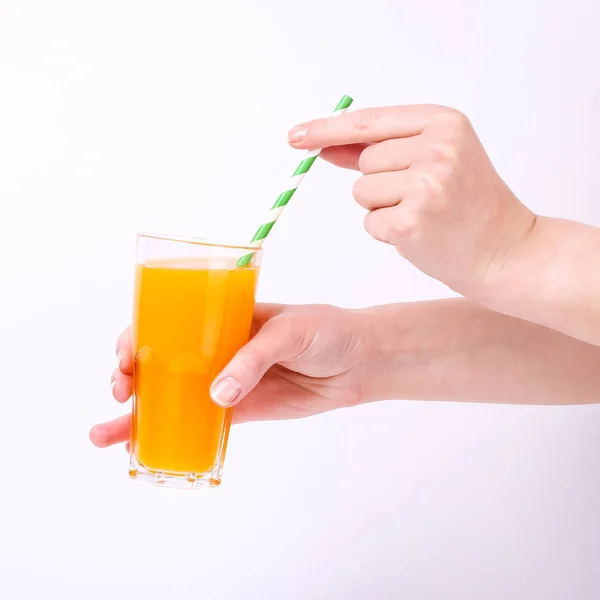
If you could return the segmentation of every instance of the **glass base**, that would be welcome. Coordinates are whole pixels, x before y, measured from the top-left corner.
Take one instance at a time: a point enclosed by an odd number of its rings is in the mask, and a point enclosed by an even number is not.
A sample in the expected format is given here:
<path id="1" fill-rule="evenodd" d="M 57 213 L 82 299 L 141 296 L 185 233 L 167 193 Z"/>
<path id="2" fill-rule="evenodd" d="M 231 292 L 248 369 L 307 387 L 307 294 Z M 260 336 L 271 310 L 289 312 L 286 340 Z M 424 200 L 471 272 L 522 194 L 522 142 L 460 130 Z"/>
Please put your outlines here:
<path id="1" fill-rule="evenodd" d="M 205 473 L 181 473 L 165 471 L 157 471 L 149 468 L 141 464 L 131 452 L 130 457 L 129 475 L 133 479 L 161 487 L 193 490 L 219 486 L 221 482 L 222 468 L 220 464 L 210 471 Z"/>

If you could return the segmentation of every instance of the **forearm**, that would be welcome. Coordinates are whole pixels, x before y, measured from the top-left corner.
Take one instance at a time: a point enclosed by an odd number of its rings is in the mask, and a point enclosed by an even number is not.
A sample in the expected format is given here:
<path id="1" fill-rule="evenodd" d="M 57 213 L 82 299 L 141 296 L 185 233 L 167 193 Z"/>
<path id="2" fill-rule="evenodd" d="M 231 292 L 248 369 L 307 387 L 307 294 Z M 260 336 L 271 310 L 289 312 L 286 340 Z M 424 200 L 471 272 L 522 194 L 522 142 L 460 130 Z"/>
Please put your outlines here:
<path id="1" fill-rule="evenodd" d="M 362 311 L 370 342 L 369 355 L 374 357 L 368 368 L 369 375 L 364 394 L 365 401 L 384 399 L 439 400 L 521 404 L 558 405 L 594 403 L 600 401 L 600 348 L 577 340 L 543 327 L 494 312 L 462 299 L 380 306 Z"/>
<path id="2" fill-rule="evenodd" d="M 482 292 L 482 298 L 475 298 L 488 308 L 551 328 L 581 340 L 600 346 L 600 229 L 583 224 L 560 219 L 540 217 L 530 235 L 506 261 L 506 267 L 496 274 L 490 276 L 490 285 Z"/>

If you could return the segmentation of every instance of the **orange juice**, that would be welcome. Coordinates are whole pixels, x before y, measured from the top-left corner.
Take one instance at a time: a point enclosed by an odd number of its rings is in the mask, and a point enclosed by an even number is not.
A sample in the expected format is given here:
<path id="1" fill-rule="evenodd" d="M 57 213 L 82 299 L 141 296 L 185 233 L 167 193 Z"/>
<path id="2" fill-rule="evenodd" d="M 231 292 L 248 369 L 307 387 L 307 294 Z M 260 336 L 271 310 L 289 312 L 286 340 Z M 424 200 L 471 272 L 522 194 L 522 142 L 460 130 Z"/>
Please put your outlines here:
<path id="1" fill-rule="evenodd" d="M 254 267 L 236 268 L 234 263 L 198 258 L 149 260 L 136 266 L 135 300 L 132 339 L 134 358 L 134 404 L 131 435 L 131 452 L 140 466 L 153 473 L 164 473 L 192 478 L 208 478 L 214 485 L 219 483 L 231 418 L 231 409 L 220 408 L 210 400 L 209 389 L 215 377 L 249 338 L 258 270 Z"/>

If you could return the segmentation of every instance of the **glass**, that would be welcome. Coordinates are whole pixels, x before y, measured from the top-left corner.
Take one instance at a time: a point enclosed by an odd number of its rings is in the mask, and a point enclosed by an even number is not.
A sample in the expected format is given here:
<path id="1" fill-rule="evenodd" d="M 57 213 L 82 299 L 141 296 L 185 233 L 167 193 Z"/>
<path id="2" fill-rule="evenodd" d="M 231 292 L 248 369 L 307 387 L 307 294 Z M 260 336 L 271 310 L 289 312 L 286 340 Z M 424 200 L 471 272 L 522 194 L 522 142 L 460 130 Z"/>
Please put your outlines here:
<path id="1" fill-rule="evenodd" d="M 132 346 L 134 357 L 134 389 L 130 447 L 130 477 L 166 487 L 200 488 L 218 486 L 220 482 L 233 409 L 225 409 L 214 404 L 209 395 L 210 384 L 234 355 L 249 340 L 261 256 L 263 252 L 249 247 L 220 245 L 190 238 L 142 234 L 137 238 L 137 256 L 132 333 Z M 254 252 L 248 266 L 236 267 L 237 260 Z"/>

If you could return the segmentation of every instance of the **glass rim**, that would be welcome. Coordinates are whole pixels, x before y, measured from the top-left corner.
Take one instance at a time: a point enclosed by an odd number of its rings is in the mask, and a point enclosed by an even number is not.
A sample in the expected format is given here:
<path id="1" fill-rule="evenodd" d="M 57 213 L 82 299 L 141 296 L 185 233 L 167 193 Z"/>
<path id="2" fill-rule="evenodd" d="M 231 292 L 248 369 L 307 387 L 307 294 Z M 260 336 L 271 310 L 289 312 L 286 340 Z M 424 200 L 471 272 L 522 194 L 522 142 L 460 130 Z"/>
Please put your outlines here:
<path id="1" fill-rule="evenodd" d="M 142 238 L 170 242 L 189 244 L 203 247 L 228 249 L 244 251 L 256 253 L 263 253 L 262 247 L 254 247 L 248 244 L 223 243 L 204 238 L 174 234 L 167 234 L 147 232 L 137 232 L 137 240 Z"/>

